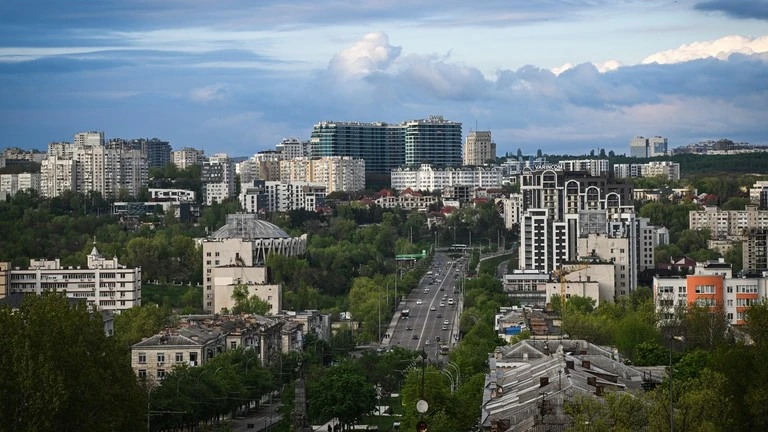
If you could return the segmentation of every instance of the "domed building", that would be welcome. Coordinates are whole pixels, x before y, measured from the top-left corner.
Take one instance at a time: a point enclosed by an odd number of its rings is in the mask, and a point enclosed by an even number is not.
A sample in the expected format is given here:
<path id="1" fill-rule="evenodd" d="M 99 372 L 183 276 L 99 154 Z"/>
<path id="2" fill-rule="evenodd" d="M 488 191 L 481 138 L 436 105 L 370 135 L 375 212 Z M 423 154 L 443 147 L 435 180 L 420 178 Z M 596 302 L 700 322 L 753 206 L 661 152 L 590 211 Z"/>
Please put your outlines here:
<path id="1" fill-rule="evenodd" d="M 270 314 L 278 314 L 282 309 L 282 294 L 279 286 L 270 279 L 270 274 L 265 264 L 267 256 L 271 254 L 278 254 L 286 256 L 299 256 L 306 253 L 307 235 L 292 237 L 275 225 L 263 220 L 258 219 L 256 214 L 248 213 L 239 213 L 227 215 L 227 223 L 202 241 L 203 253 L 204 308 L 209 313 L 220 313 L 224 310 L 230 311 L 234 306 L 232 296 L 235 287 L 241 285 L 248 288 L 249 295 L 255 295 L 271 304 Z"/>

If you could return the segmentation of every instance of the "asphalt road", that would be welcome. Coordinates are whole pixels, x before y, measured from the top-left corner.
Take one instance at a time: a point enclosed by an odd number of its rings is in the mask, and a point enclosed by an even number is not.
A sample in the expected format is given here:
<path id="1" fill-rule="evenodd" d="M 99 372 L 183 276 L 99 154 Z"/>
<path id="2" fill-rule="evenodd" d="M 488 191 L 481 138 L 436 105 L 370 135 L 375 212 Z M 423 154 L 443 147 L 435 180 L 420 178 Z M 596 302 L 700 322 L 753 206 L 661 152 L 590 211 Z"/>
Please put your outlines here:
<path id="1" fill-rule="evenodd" d="M 391 334 L 389 342 L 390 346 L 399 346 L 414 350 L 420 350 L 424 349 L 432 360 L 439 360 L 439 344 L 446 344 L 453 346 L 458 330 L 460 295 L 460 290 L 456 287 L 460 283 L 466 267 L 466 258 L 454 261 L 445 253 L 436 253 L 430 271 L 434 274 L 425 276 L 421 281 L 418 288 L 399 306 L 399 310 L 408 309 L 410 313 L 408 318 L 400 318 Z M 453 305 L 449 305 L 449 299 L 453 299 Z M 435 340 L 439 337 L 440 341 Z"/>

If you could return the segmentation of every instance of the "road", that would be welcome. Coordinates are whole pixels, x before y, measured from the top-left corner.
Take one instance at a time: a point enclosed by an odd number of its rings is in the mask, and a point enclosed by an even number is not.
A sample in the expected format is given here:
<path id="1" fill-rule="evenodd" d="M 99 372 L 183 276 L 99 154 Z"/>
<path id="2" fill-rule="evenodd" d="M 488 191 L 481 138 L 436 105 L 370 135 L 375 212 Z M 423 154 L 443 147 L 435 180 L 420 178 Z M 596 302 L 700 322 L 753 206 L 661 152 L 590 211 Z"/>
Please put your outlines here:
<path id="1" fill-rule="evenodd" d="M 455 342 L 458 331 L 458 322 L 460 315 L 461 293 L 457 286 L 461 282 L 466 266 L 466 257 L 454 261 L 445 253 L 439 252 L 435 255 L 430 272 L 421 280 L 417 289 L 399 306 L 400 310 L 409 309 L 409 318 L 400 317 L 391 333 L 388 343 L 392 346 L 399 346 L 414 350 L 425 350 L 430 358 L 434 360 L 439 360 L 439 344 L 446 344 L 452 347 Z M 453 304 L 449 304 L 452 298 Z"/>

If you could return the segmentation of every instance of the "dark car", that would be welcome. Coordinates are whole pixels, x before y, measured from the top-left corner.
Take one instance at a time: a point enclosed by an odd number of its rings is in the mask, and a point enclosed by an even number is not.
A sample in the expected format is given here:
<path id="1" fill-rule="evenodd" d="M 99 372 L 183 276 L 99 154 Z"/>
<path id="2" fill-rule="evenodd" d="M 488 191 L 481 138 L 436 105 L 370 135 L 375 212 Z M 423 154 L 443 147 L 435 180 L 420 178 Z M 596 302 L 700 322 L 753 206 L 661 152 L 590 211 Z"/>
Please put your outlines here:
<path id="1" fill-rule="evenodd" d="M 406 329 L 407 331 L 411 331 L 413 330 L 412 326 L 407 326 Z"/>
<path id="2" fill-rule="evenodd" d="M 412 337 L 413 340 L 418 340 L 418 336 L 417 334 L 413 334 Z"/>

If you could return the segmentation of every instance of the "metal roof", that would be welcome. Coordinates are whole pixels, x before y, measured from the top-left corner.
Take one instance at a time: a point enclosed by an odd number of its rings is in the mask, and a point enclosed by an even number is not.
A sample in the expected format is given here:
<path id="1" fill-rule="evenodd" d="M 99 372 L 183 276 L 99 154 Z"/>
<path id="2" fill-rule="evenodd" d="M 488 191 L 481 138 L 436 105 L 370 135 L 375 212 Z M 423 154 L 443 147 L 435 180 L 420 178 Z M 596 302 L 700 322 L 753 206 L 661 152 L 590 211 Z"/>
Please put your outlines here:
<path id="1" fill-rule="evenodd" d="M 227 215 L 227 223 L 212 234 L 210 238 L 223 239 L 229 238 L 252 239 L 277 238 L 291 238 L 288 234 L 277 226 L 264 220 L 259 220 L 256 214 L 248 213 L 239 213 Z"/>

